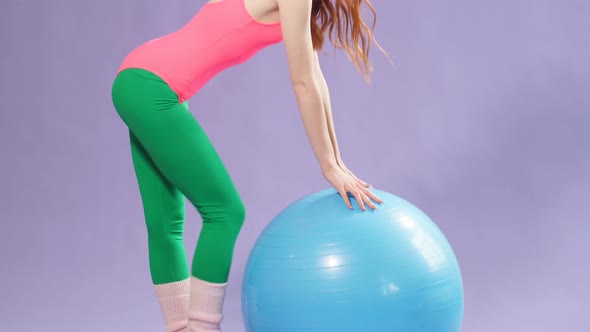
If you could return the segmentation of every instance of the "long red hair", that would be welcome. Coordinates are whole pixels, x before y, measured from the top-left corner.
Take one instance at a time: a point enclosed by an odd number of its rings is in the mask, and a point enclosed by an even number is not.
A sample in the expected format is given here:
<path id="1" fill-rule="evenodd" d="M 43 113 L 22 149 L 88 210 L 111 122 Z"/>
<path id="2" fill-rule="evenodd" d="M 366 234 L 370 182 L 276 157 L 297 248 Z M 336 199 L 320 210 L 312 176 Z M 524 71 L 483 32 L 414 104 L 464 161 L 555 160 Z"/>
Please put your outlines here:
<path id="1" fill-rule="evenodd" d="M 319 50 L 323 47 L 325 40 L 326 32 L 331 43 L 338 49 L 343 49 L 362 75 L 368 81 L 373 68 L 369 59 L 370 48 L 373 43 L 387 56 L 386 53 L 376 40 L 373 33 L 376 25 L 376 11 L 369 0 L 313 0 L 312 8 L 311 29 L 314 49 Z M 362 19 L 361 6 L 364 2 L 372 17 L 372 21 L 369 25 Z"/>

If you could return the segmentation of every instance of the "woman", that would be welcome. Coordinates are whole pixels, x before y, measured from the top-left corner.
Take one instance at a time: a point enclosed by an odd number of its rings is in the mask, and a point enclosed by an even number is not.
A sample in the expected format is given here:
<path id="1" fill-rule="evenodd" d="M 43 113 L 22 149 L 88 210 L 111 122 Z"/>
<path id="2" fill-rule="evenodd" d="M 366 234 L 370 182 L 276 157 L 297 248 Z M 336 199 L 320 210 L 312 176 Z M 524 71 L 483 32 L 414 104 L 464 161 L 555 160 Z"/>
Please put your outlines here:
<path id="1" fill-rule="evenodd" d="M 345 49 L 353 62 L 366 77 L 371 69 L 367 54 L 373 40 L 372 29 L 363 22 L 360 15 L 361 0 L 213 0 L 202 7 L 190 22 L 177 31 L 146 43 L 132 51 L 124 61 L 113 84 L 112 95 L 115 108 L 129 129 L 132 157 L 141 195 L 148 232 L 149 259 L 151 276 L 164 318 L 166 331 L 219 331 L 222 318 L 222 307 L 235 243 L 245 217 L 244 206 L 222 162 L 201 127 L 188 110 L 186 102 L 213 76 L 230 66 L 244 62 L 261 49 L 284 40 L 293 87 L 307 135 L 324 176 L 339 192 L 349 209 L 353 208 L 347 194 L 352 194 L 361 209 L 376 208 L 373 202 L 382 203 L 369 189 L 369 185 L 355 176 L 342 162 L 334 132 L 328 89 L 319 65 L 317 52 L 323 45 L 325 32 L 330 32 L 330 38 L 337 47 Z M 202 217 L 203 225 L 195 251 L 190 274 L 183 243 L 184 196 L 194 205 Z M 370 3 L 365 1 L 369 8 L 376 14 Z"/>

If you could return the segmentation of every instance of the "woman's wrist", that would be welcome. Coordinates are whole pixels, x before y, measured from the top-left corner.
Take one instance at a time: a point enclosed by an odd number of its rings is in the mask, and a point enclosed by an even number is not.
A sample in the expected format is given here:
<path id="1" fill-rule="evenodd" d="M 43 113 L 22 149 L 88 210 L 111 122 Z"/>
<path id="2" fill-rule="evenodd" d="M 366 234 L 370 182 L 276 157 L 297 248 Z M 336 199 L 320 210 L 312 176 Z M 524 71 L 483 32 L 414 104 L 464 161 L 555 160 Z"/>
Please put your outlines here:
<path id="1" fill-rule="evenodd" d="M 320 166 L 321 170 L 324 175 L 327 174 L 332 171 L 339 166 L 336 160 L 336 159 L 331 158 L 327 158 L 324 160 L 320 160 Z"/>

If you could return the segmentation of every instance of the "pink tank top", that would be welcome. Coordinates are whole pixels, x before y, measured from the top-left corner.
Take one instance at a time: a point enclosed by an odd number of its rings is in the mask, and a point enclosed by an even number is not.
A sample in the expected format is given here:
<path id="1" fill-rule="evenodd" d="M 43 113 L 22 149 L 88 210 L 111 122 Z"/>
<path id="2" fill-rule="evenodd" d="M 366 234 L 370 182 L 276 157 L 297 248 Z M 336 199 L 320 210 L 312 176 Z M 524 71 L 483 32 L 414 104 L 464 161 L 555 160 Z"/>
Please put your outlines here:
<path id="1" fill-rule="evenodd" d="M 205 4 L 187 24 L 178 30 L 165 36 L 150 41 L 140 46 L 131 52 L 123 62 L 119 70 L 130 68 L 138 68 L 147 70 L 159 76 L 178 94 L 181 103 L 192 97 L 204 84 L 219 72 L 229 67 L 246 61 L 264 47 L 282 41 L 282 33 L 280 23 L 263 23 L 256 20 L 250 15 L 246 8 L 243 0 L 222 0 L 218 2 Z"/>

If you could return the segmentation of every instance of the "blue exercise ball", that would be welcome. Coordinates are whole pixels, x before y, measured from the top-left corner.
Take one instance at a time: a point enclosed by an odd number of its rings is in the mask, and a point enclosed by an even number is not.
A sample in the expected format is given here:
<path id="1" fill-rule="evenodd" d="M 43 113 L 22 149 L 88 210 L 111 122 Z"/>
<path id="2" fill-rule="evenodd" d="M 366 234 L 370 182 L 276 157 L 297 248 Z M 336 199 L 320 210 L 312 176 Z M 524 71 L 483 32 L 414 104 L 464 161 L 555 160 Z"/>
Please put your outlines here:
<path id="1" fill-rule="evenodd" d="M 370 189 L 385 201 L 377 210 L 349 210 L 335 189 L 328 189 L 307 196 L 293 203 L 277 215 L 260 234 L 248 258 L 242 285 L 242 312 L 247 332 L 357 332 L 361 331 L 380 332 L 456 332 L 460 330 L 463 314 L 463 284 L 458 262 L 448 241 L 436 225 L 426 214 L 410 203 L 390 193 Z"/>

